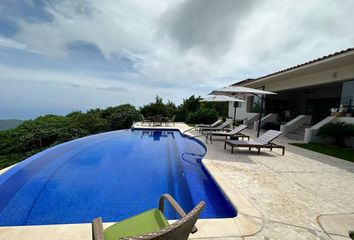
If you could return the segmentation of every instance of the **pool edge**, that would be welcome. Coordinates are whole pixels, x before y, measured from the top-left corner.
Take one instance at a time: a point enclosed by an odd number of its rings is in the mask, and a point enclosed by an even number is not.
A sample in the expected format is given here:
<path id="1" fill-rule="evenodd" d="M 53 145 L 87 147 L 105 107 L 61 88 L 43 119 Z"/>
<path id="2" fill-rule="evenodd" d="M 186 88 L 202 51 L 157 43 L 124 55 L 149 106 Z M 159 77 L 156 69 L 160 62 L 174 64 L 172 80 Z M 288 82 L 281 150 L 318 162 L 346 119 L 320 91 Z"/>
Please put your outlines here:
<path id="1" fill-rule="evenodd" d="M 197 233 L 190 235 L 190 239 L 201 238 L 242 237 L 251 236 L 259 232 L 263 227 L 263 218 L 261 214 L 247 198 L 244 193 L 230 182 L 226 177 L 215 165 L 211 159 L 203 158 L 202 163 L 204 167 L 208 172 L 214 181 L 227 198 L 227 199 L 237 211 L 237 216 L 233 218 L 221 218 L 199 219 L 196 225 L 199 230 Z M 24 226 L 12 226 L 0 227 L 0 236 L 4 237 L 9 240 L 16 239 L 51 239 L 55 238 L 68 239 L 91 239 L 91 223 L 84 223 L 82 224 L 68 224 L 46 225 Z M 181 134 L 190 127 L 183 123 L 176 123 L 177 126 L 165 127 L 157 127 L 152 129 L 173 130 L 178 130 Z M 0 170 L 0 174 L 2 174 L 17 164 L 15 164 L 4 169 Z M 208 152 L 208 147 L 200 139 L 194 138 L 204 145 Z M 184 134 L 195 138 L 196 136 L 189 132 Z M 104 223 L 105 228 L 114 223 Z M 138 127 L 144 129 L 143 125 Z M 152 128 L 150 125 L 145 128 Z M 168 222 L 174 222 L 172 220 Z"/>
<path id="2" fill-rule="evenodd" d="M 248 199 L 244 193 L 230 182 L 220 170 L 215 165 L 212 160 L 203 157 L 202 162 L 203 165 L 216 184 L 223 193 L 227 199 L 236 210 L 237 212 L 237 216 L 232 218 L 219 218 L 199 219 L 196 225 L 199 230 L 196 234 L 190 235 L 190 239 L 197 238 L 226 237 L 245 237 L 254 235 L 263 229 L 263 218 L 261 214 Z M 190 132 L 182 133 L 191 128 L 184 123 L 180 123 L 176 126 L 171 127 L 167 126 L 163 127 L 162 126 L 156 127 L 136 125 L 133 129 L 145 129 L 168 130 L 178 130 L 183 135 L 187 135 L 193 137 L 206 148 L 206 154 L 208 151 L 207 145 Z"/>

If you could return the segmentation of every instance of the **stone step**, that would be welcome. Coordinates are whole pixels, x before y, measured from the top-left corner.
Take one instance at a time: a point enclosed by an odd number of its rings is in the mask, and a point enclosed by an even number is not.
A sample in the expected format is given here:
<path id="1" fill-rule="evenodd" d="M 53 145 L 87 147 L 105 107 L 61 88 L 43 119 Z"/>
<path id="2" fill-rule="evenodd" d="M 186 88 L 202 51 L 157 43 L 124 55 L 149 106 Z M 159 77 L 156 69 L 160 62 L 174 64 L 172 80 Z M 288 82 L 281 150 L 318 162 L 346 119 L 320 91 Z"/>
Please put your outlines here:
<path id="1" fill-rule="evenodd" d="M 293 140 L 303 140 L 304 138 L 304 136 L 292 135 L 288 135 L 287 138 Z"/>
<path id="2" fill-rule="evenodd" d="M 299 133 L 304 134 L 305 133 L 305 129 L 311 127 L 311 125 L 303 125 L 290 132 L 291 133 Z"/>
<path id="3" fill-rule="evenodd" d="M 292 136 L 301 137 L 303 138 L 305 134 L 301 132 L 292 132 L 288 133 L 288 136 Z"/>

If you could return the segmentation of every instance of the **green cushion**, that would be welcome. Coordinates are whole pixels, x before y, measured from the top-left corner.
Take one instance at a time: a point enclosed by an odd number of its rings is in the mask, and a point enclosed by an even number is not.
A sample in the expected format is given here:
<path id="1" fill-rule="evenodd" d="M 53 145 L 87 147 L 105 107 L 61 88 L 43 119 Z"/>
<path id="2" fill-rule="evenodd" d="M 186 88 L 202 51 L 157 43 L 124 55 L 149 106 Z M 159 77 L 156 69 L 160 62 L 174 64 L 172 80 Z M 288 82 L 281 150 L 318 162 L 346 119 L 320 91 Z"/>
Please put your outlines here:
<path id="1" fill-rule="evenodd" d="M 163 214 L 159 209 L 154 209 L 147 211 L 117 223 L 111 226 L 104 230 L 104 240 L 116 240 L 122 237 L 134 236 L 148 233 L 156 231 L 164 228 L 170 225 L 169 224 Z"/>

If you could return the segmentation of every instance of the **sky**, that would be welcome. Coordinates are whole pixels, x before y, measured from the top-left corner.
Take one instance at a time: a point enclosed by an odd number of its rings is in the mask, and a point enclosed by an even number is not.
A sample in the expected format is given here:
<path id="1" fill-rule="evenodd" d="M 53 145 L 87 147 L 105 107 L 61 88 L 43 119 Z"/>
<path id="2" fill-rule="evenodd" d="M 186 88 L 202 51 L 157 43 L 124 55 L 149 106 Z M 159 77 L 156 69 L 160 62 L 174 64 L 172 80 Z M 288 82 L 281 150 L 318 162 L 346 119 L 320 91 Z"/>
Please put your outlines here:
<path id="1" fill-rule="evenodd" d="M 121 0 L 0 0 L 0 119 L 12 118 L 27 119 L 44 114 L 66 114 L 72 111 L 100 108 L 128 103 L 138 107 L 153 101 L 156 95 L 179 104 L 193 94 L 205 96 L 213 90 L 249 78 L 255 78 L 335 52 L 354 46 L 354 0 L 348 0 L 211 0 Z"/>

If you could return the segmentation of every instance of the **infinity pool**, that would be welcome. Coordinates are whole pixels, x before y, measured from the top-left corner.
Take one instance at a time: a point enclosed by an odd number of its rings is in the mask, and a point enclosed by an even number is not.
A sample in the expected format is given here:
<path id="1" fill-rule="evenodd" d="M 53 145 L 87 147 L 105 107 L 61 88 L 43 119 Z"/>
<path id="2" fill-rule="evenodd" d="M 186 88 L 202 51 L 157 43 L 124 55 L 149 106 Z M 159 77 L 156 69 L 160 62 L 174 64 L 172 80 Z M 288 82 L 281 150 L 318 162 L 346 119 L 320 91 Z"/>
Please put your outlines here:
<path id="1" fill-rule="evenodd" d="M 206 203 L 206 207 L 202 214 L 201 218 L 223 218 L 236 216 L 236 212 L 225 198 L 203 167 L 201 161 L 206 152 L 204 145 L 193 138 L 185 137 L 178 131 L 132 130 L 121 130 L 91 136 L 68 142 L 51 148 L 37 154 L 23 161 L 0 176 L 0 226 L 75 223 L 87 223 L 96 217 L 101 216 L 105 222 L 115 222 L 152 208 L 157 208 L 159 196 L 164 193 L 170 193 L 187 212 L 196 204 L 203 199 Z M 166 214 L 169 219 L 177 218 L 169 208 Z"/>

